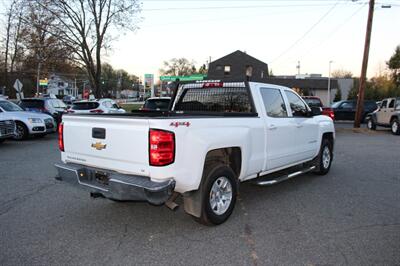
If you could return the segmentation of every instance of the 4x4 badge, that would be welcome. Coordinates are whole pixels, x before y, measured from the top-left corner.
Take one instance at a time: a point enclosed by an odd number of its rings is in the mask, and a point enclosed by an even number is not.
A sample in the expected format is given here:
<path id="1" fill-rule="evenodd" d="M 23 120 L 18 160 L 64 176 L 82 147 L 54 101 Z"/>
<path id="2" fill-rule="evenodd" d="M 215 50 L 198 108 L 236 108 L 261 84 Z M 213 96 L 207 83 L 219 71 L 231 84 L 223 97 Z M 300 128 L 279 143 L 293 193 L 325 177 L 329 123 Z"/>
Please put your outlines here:
<path id="1" fill-rule="evenodd" d="M 100 143 L 102 142 L 95 142 L 97 143 L 93 143 L 92 142 L 91 147 L 97 149 L 95 150 L 100 150 L 105 149 L 107 145 L 105 144 Z"/>

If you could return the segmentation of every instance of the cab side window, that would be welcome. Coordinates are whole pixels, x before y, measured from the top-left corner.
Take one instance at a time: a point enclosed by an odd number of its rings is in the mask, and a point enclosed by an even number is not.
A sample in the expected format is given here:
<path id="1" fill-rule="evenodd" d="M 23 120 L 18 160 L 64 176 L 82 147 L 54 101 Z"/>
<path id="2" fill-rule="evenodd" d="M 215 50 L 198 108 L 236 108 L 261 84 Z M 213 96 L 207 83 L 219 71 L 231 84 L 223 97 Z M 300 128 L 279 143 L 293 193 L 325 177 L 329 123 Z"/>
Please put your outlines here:
<path id="1" fill-rule="evenodd" d="M 381 105 L 381 109 L 386 109 L 387 105 L 387 100 L 383 100 L 385 101 L 382 101 Z"/>
<path id="2" fill-rule="evenodd" d="M 395 110 L 400 110 L 400 98 L 398 98 L 396 99 Z"/>
<path id="3" fill-rule="evenodd" d="M 393 100 L 392 98 L 389 103 L 388 108 L 394 108 L 395 102 L 394 98 Z"/>
<path id="4" fill-rule="evenodd" d="M 285 91 L 285 93 L 288 99 L 292 111 L 292 115 L 295 117 L 303 117 L 307 116 L 308 110 L 308 109 L 305 104 L 301 99 L 301 98 L 294 93 L 290 91 Z"/>
<path id="5" fill-rule="evenodd" d="M 277 118 L 288 117 L 288 116 L 284 100 L 279 89 L 263 88 L 260 89 L 260 90 L 266 111 L 268 116 Z"/>

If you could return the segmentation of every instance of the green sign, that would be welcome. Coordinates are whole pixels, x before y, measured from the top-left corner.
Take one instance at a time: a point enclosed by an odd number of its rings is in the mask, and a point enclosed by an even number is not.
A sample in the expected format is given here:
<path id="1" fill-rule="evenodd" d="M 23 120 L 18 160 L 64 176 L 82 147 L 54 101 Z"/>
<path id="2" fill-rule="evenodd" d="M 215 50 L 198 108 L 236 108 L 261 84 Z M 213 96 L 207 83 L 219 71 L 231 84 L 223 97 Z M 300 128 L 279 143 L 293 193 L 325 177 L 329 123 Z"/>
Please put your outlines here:
<path id="1" fill-rule="evenodd" d="M 47 78 L 43 80 L 39 80 L 39 85 L 42 86 L 48 86 L 48 82 Z"/>
<path id="2" fill-rule="evenodd" d="M 181 81 L 192 81 L 203 80 L 206 76 L 207 75 L 198 74 L 197 75 L 183 76 L 160 76 L 160 80 L 163 81 L 176 81 L 176 79 L 179 79 Z"/>

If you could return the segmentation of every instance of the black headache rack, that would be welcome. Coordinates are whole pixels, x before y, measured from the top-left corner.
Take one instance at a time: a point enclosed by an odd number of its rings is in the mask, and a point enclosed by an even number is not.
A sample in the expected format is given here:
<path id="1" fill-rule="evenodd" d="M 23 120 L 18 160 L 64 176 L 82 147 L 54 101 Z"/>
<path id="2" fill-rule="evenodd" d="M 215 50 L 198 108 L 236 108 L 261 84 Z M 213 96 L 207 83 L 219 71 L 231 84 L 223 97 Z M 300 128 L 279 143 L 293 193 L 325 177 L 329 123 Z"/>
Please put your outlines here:
<path id="1" fill-rule="evenodd" d="M 187 81 L 181 82 L 178 80 L 168 85 L 173 89 L 173 93 L 168 110 L 170 111 L 144 110 L 134 110 L 130 113 L 122 114 L 67 114 L 73 116 L 82 116 L 86 115 L 95 116 L 104 116 L 124 118 L 154 118 L 159 119 L 171 117 L 191 117 L 196 118 L 209 117 L 258 117 L 255 107 L 253 97 L 250 91 L 249 82 L 241 80 L 237 81 L 205 80 L 195 82 L 191 81 Z M 204 99 L 206 97 L 209 101 L 206 108 L 199 100 Z M 191 99 L 182 103 L 184 97 Z M 179 101 L 175 103 L 179 93 Z M 193 92 L 187 92 L 192 88 Z"/>
<path id="2" fill-rule="evenodd" d="M 253 98 L 250 89 L 248 81 L 239 80 L 237 81 L 209 80 L 195 81 L 197 82 L 189 81 L 181 82 L 178 80 L 170 84 L 173 90 L 173 94 L 170 101 L 169 110 L 175 110 L 168 113 L 172 114 L 177 114 L 187 116 L 197 116 L 201 115 L 208 116 L 239 117 L 256 117 L 259 115 L 256 111 Z M 208 103 L 206 107 L 200 100 L 208 99 Z"/>

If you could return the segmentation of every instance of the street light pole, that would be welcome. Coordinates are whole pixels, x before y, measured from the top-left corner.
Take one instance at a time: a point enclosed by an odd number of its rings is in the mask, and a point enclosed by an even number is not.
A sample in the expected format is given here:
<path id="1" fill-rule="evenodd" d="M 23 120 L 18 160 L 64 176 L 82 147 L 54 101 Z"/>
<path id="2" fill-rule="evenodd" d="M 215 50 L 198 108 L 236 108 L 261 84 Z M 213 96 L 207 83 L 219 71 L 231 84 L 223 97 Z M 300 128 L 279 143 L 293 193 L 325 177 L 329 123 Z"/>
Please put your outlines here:
<path id="1" fill-rule="evenodd" d="M 366 83 L 366 75 L 368 63 L 369 52 L 372 27 L 375 0 L 369 0 L 369 11 L 368 16 L 366 33 L 365 40 L 364 51 L 360 78 L 359 93 L 358 91 L 357 105 L 354 124 L 354 128 L 359 128 L 361 121 L 363 113 L 364 101 L 364 95 Z"/>
<path id="2" fill-rule="evenodd" d="M 331 103 L 331 65 L 333 61 L 331 61 L 333 60 L 329 61 L 328 79 L 328 91 L 327 102 L 327 106 L 329 107 Z"/>

